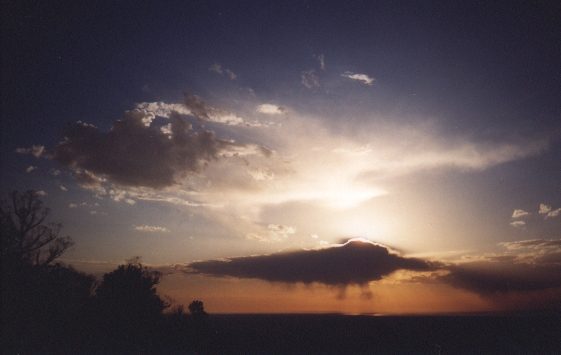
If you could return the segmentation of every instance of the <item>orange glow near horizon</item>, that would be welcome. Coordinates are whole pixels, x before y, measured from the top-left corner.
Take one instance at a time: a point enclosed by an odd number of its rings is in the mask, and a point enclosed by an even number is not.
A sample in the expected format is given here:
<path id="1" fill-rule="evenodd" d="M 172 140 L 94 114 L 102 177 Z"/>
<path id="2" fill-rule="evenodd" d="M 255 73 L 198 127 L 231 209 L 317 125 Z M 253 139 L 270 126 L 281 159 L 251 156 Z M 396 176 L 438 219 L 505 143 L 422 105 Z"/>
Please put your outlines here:
<path id="1" fill-rule="evenodd" d="M 209 313 L 330 313 L 353 314 L 422 314 L 459 313 L 489 311 L 494 309 L 493 304 L 472 293 L 456 289 L 446 285 L 434 284 L 428 285 L 413 283 L 373 283 L 368 290 L 354 285 L 345 289 L 320 285 L 295 285 L 277 284 L 256 280 L 244 280 L 229 278 L 213 278 L 174 274 L 164 277 L 158 289 L 160 293 L 171 297 L 175 303 L 187 305 L 194 299 L 202 299 Z"/>

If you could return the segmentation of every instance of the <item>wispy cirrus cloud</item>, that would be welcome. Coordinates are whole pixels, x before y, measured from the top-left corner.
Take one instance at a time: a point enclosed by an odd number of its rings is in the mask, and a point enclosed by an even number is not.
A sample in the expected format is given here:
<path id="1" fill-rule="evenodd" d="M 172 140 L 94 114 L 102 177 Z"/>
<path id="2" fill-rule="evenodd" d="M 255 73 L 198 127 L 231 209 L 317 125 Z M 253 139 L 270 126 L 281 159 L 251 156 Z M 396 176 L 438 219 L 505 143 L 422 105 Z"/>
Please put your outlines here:
<path id="1" fill-rule="evenodd" d="M 23 154 L 30 154 L 37 158 L 41 157 L 46 152 L 45 147 L 46 146 L 40 145 L 32 145 L 31 147 L 27 148 L 18 148 L 16 149 L 16 153 Z"/>
<path id="2" fill-rule="evenodd" d="M 323 54 L 319 54 L 314 56 L 317 60 L 320 68 L 323 72 L 326 68 L 325 55 Z"/>
<path id="3" fill-rule="evenodd" d="M 309 70 L 301 72 L 301 84 L 308 89 L 315 89 L 320 87 L 321 86 L 318 75 L 316 73 L 314 69 Z"/>
<path id="4" fill-rule="evenodd" d="M 209 67 L 209 71 L 213 72 L 220 75 L 224 75 L 231 80 L 236 80 L 238 76 L 230 69 L 224 67 L 220 64 L 218 63 L 214 63 Z"/>

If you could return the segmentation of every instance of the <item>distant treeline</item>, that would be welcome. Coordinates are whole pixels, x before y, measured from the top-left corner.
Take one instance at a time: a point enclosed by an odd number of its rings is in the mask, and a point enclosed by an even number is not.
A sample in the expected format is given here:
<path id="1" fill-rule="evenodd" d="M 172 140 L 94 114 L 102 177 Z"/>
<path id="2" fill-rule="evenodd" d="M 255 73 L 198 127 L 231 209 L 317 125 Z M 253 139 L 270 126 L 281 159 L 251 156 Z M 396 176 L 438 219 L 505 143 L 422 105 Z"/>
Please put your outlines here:
<path id="1" fill-rule="evenodd" d="M 175 353 L 198 352 L 208 340 L 209 333 L 203 303 L 197 299 L 190 304 L 188 315 L 180 305 L 165 312 L 171 305 L 157 294 L 156 287 L 161 277 L 160 273 L 143 266 L 137 257 L 105 275 L 99 280 L 92 276 L 75 270 L 56 261 L 72 243 L 71 238 L 59 236 L 60 225 L 46 222 L 49 213 L 35 192 L 28 191 L 24 193 L 13 192 L 10 201 L 3 201 L 0 207 L 2 274 L 2 354 L 65 354 L 88 353 L 110 354 L 115 353 Z"/>

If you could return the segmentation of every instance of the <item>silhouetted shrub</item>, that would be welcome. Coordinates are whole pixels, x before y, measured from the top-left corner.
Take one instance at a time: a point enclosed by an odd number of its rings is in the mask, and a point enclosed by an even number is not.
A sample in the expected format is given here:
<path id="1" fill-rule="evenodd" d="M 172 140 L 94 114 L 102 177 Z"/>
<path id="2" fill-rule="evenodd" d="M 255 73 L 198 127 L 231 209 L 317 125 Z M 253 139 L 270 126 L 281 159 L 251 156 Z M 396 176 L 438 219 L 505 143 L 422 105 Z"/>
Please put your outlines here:
<path id="1" fill-rule="evenodd" d="M 124 350 L 139 351 L 146 350 L 152 346 L 154 336 L 162 319 L 162 311 L 169 305 L 158 296 L 155 287 L 158 283 L 161 276 L 159 272 L 150 270 L 136 259 L 125 265 L 121 265 L 115 270 L 104 275 L 102 280 L 95 294 L 95 314 L 97 326 L 106 342 L 104 346 L 109 346 L 111 350 L 126 351 Z"/>
<path id="2" fill-rule="evenodd" d="M 190 313 L 195 317 L 199 317 L 208 315 L 204 309 L 204 305 L 202 301 L 198 300 L 195 300 L 190 303 L 188 308 L 189 308 Z"/>

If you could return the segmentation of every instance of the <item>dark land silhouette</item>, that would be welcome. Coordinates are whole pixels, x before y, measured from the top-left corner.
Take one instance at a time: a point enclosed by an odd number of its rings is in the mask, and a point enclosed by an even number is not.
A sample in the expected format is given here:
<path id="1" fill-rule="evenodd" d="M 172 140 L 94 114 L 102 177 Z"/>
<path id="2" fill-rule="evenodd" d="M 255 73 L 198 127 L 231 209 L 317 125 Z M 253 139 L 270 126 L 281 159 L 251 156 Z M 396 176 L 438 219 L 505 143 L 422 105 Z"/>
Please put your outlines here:
<path id="1" fill-rule="evenodd" d="M 193 300 L 186 313 L 181 305 L 172 306 L 155 291 L 162 274 L 143 265 L 136 257 L 98 279 L 56 261 L 72 243 L 69 237 L 60 236 L 60 225 L 45 223 L 49 213 L 33 190 L 22 193 L 14 192 L 9 201 L 3 202 L 0 211 L 2 239 L 2 354 L 175 354 L 194 353 L 213 354 L 236 353 L 407 353 L 415 354 L 488 353 L 561 353 L 561 317 L 559 313 L 546 312 L 452 316 L 387 316 L 383 317 L 309 314 L 311 315 L 208 315 L 201 300 Z"/>

